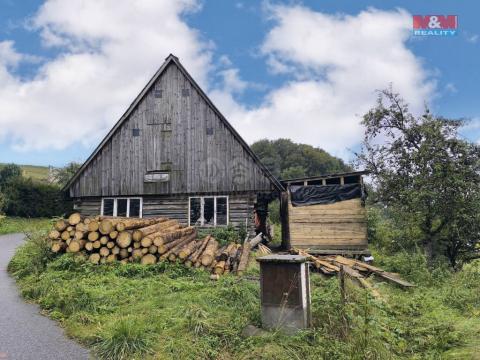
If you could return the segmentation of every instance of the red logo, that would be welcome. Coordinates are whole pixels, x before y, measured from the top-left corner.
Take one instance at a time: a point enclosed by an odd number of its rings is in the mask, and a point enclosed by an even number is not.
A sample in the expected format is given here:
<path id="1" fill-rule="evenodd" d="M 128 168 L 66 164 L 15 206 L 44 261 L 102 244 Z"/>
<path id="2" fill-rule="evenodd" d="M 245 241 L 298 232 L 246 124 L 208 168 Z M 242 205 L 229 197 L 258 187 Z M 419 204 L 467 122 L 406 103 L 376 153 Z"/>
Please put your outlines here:
<path id="1" fill-rule="evenodd" d="M 413 15 L 413 31 L 414 35 L 455 35 L 458 27 L 458 19 L 457 15 Z"/>
<path id="2" fill-rule="evenodd" d="M 420 15 L 413 15 L 413 29 L 457 29 L 458 24 L 458 20 L 457 15 L 446 15 L 448 16 L 440 15 L 428 15 L 424 16 Z"/>

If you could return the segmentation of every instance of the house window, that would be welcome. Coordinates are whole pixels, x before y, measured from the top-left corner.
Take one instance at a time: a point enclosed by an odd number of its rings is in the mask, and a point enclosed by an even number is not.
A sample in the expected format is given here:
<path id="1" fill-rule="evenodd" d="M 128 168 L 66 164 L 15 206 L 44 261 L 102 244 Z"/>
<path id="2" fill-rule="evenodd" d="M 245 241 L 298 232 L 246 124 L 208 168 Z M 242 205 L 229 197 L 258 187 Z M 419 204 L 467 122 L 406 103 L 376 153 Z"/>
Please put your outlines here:
<path id="1" fill-rule="evenodd" d="M 217 226 L 228 225 L 228 196 L 206 196 L 202 197 L 189 197 L 189 226 Z"/>
<path id="2" fill-rule="evenodd" d="M 104 216 L 132 217 L 142 218 L 142 198 L 102 198 L 101 214 Z"/>

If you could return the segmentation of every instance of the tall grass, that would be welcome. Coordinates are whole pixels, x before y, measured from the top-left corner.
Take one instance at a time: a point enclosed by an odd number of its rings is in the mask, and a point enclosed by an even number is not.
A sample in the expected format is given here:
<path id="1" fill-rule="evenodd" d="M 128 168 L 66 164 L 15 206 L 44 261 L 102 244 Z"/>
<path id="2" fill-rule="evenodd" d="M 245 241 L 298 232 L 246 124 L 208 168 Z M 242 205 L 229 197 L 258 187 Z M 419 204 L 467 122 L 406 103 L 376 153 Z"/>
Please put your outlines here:
<path id="1" fill-rule="evenodd" d="M 29 233 L 41 231 L 47 231 L 51 225 L 51 220 L 45 218 L 31 219 L 11 217 L 6 217 L 0 216 L 0 235 L 12 233 Z"/>
<path id="2" fill-rule="evenodd" d="M 145 322 L 131 317 L 125 317 L 118 319 L 104 327 L 101 328 L 93 345 L 93 349 L 95 354 L 102 359 L 109 360 L 118 360 L 138 358 L 142 358 L 142 355 L 151 351 L 152 338 L 148 328 Z"/>
<path id="3" fill-rule="evenodd" d="M 228 275 L 215 282 L 210 281 L 207 273 L 184 267 L 178 264 L 160 263 L 152 266 L 112 264 L 100 266 L 92 265 L 71 254 L 53 257 L 41 238 L 32 237 L 17 253 L 9 265 L 9 270 L 17 279 L 23 296 L 38 303 L 52 317 L 62 322 L 68 333 L 94 350 L 95 355 L 101 359 L 138 359 L 142 358 L 173 359 L 360 359 L 447 358 L 456 349 L 462 349 L 462 353 L 473 354 L 480 346 L 478 335 L 480 328 L 480 262 L 474 262 L 456 274 L 440 269 L 429 273 L 420 255 L 402 253 L 389 257 L 375 256 L 387 270 L 398 271 L 420 286 L 414 289 L 406 291 L 385 283 L 374 282 L 383 299 L 375 299 L 370 294 L 347 282 L 348 301 L 344 307 L 341 302 L 338 281 L 335 277 L 324 278 L 312 273 L 312 304 L 313 328 L 289 337 L 277 332 L 270 332 L 258 337 L 243 337 L 242 330 L 249 324 L 261 327 L 259 282 Z M 258 268 L 253 260 L 250 271 L 258 274 Z"/>

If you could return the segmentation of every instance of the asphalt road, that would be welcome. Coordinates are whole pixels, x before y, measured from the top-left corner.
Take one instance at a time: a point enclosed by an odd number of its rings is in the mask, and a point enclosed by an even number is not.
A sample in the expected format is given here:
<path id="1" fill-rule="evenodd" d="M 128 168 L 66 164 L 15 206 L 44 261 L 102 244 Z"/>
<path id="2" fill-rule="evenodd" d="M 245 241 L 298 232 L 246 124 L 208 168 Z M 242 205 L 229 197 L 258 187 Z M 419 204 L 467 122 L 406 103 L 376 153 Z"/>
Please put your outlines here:
<path id="1" fill-rule="evenodd" d="M 26 303 L 20 296 L 14 281 L 7 273 L 7 265 L 15 250 L 24 240 L 23 234 L 0 235 L 0 360 L 66 360 L 89 359 L 89 354 L 87 350 L 66 337 L 62 329 L 55 322 L 40 314 L 38 306 Z"/>

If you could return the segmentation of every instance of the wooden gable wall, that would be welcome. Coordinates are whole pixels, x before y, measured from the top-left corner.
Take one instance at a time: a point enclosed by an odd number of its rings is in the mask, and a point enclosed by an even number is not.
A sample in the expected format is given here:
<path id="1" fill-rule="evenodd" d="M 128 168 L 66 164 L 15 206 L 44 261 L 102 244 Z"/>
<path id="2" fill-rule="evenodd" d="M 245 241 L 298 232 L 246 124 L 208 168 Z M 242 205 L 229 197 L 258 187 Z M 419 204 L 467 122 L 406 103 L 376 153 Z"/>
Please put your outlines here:
<path id="1" fill-rule="evenodd" d="M 272 189 L 271 182 L 259 166 L 205 100 L 174 62 L 171 62 L 129 116 L 70 186 L 70 196 L 75 197 L 157 194 L 215 193 L 250 191 L 268 191 Z M 162 183 L 144 183 L 144 175 L 149 171 L 163 171 L 170 171 L 170 181 Z M 133 129 L 139 129 L 139 136 L 133 136 Z"/>

